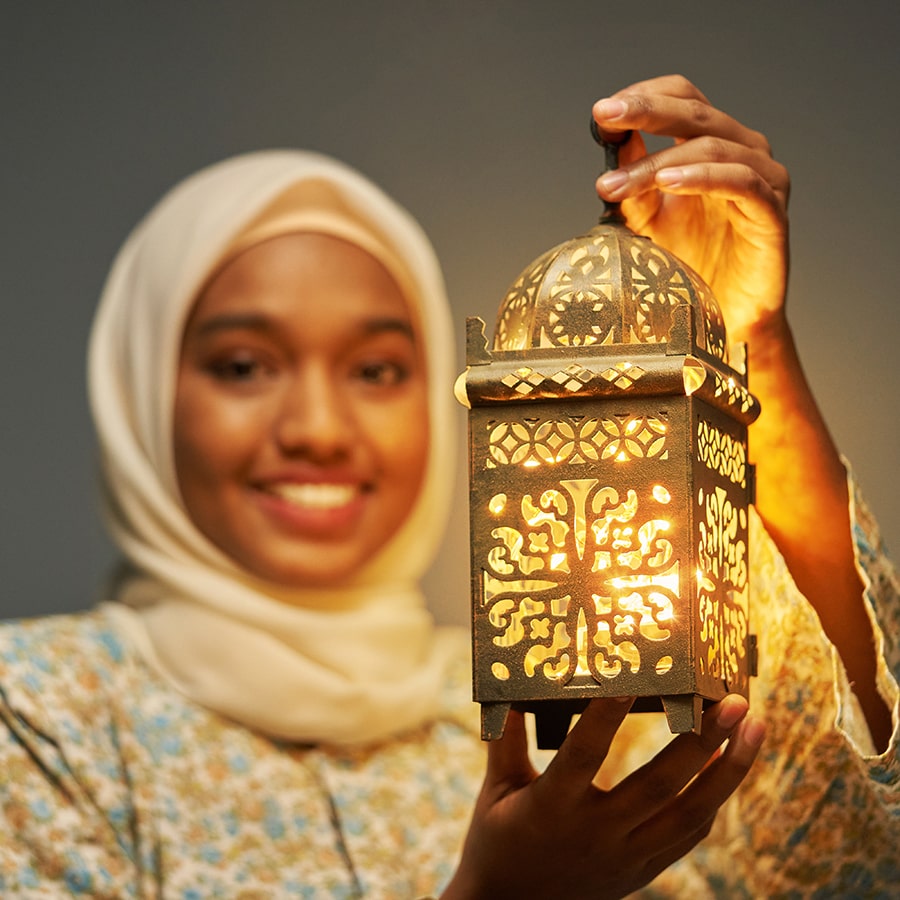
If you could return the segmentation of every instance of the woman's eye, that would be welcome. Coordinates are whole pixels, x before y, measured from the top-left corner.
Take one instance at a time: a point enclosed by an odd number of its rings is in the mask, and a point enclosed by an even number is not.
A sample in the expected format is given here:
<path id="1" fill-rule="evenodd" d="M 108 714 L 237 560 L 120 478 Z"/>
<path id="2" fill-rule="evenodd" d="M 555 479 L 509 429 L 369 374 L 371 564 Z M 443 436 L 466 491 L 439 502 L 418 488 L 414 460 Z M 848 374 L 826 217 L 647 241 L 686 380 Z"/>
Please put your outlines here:
<path id="1" fill-rule="evenodd" d="M 379 361 L 365 363 L 359 366 L 356 373 L 358 378 L 368 384 L 383 386 L 391 386 L 399 384 L 407 378 L 409 373 L 405 366 L 392 362 Z"/>
<path id="2" fill-rule="evenodd" d="M 240 382 L 249 381 L 259 377 L 265 373 L 262 364 L 256 359 L 249 357 L 232 357 L 214 361 L 208 366 L 212 375 L 219 380 Z"/>

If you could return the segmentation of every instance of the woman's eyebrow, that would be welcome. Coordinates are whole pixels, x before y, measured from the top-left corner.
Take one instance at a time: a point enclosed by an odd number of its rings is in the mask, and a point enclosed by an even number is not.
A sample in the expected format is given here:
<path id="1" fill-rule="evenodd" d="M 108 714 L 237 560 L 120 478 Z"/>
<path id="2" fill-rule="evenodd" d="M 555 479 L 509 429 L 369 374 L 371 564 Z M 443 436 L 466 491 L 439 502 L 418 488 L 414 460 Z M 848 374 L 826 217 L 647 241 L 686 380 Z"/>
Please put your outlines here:
<path id="1" fill-rule="evenodd" d="M 386 332 L 395 332 L 400 333 L 410 338 L 410 340 L 415 340 L 415 333 L 411 322 L 407 319 L 399 317 L 381 317 L 363 321 L 360 331 L 366 336 L 374 335 Z"/>
<path id="2" fill-rule="evenodd" d="M 191 329 L 195 336 L 202 337 L 225 331 L 236 330 L 272 331 L 275 327 L 270 317 L 256 313 L 223 313 L 204 320 Z M 411 321 L 402 317 L 378 317 L 363 320 L 357 329 L 362 336 L 367 337 L 384 333 L 400 333 L 415 341 L 415 334 Z"/>
<path id="3" fill-rule="evenodd" d="M 236 313 L 232 314 L 219 314 L 202 321 L 191 329 L 195 336 L 201 337 L 224 331 L 235 330 L 246 330 L 267 331 L 272 329 L 272 324 L 268 317 L 254 313 Z"/>

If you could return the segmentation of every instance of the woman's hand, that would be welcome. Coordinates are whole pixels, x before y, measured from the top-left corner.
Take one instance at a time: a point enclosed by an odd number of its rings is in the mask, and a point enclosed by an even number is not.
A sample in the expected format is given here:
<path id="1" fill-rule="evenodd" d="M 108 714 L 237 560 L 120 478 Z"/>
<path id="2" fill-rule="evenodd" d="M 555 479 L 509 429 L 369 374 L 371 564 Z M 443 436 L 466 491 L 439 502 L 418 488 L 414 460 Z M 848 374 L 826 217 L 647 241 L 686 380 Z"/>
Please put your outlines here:
<path id="1" fill-rule="evenodd" d="M 486 778 L 471 823 L 460 866 L 443 898 L 542 898 L 618 898 L 640 887 L 686 853 L 708 833 L 718 808 L 740 784 L 755 758 L 765 730 L 760 723 L 744 719 L 748 705 L 742 697 L 730 695 L 703 714 L 702 735 L 681 734 L 648 763 L 607 792 L 597 788 L 593 781 L 631 704 L 615 700 L 594 700 L 587 708 L 544 773 L 537 776 L 529 760 L 522 714 L 510 713 L 503 739 L 490 744 Z M 726 739 L 729 743 L 721 754 L 718 749 Z"/>
<path id="2" fill-rule="evenodd" d="M 620 168 L 598 179 L 597 192 L 606 200 L 622 202 L 622 211 L 632 229 L 653 239 L 695 269 L 710 286 L 722 308 L 730 340 L 750 341 L 753 333 L 782 318 L 788 263 L 788 231 L 787 206 L 790 183 L 786 169 L 772 158 L 767 139 L 711 105 L 695 86 L 680 76 L 664 76 L 632 85 L 595 104 L 592 112 L 603 137 L 613 142 L 631 129 L 635 132 L 620 150 Z M 648 155 L 640 131 L 674 138 L 674 145 Z"/>
<path id="3" fill-rule="evenodd" d="M 826 632 L 839 651 L 879 749 L 886 747 L 891 733 L 891 717 L 876 688 L 875 640 L 864 604 L 851 541 L 846 473 L 805 377 L 784 312 L 788 257 L 787 206 L 790 184 L 786 169 L 772 159 L 767 139 L 714 107 L 697 88 L 681 76 L 667 76 L 634 84 L 595 104 L 592 112 L 603 137 L 613 142 L 629 129 L 635 132 L 620 150 L 620 168 L 599 178 L 597 190 L 605 200 L 620 201 L 629 226 L 665 247 L 696 270 L 710 286 L 721 307 L 729 339 L 747 343 L 750 357 L 749 387 L 761 402 L 762 413 L 750 430 L 750 451 L 757 470 L 756 508 L 790 568 L 795 583 L 816 608 Z M 673 138 L 675 144 L 648 155 L 639 131 Z"/>

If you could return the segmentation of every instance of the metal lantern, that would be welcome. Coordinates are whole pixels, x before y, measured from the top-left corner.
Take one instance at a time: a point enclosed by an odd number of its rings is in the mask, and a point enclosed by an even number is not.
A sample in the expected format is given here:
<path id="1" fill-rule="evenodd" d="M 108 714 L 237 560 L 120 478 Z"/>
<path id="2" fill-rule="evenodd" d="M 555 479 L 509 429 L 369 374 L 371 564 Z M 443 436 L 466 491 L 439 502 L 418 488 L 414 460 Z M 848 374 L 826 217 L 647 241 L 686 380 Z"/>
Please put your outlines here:
<path id="1" fill-rule="evenodd" d="M 539 746 L 559 747 L 573 716 L 593 697 L 635 696 L 634 710 L 664 709 L 671 732 L 699 731 L 702 706 L 732 692 L 748 694 L 748 676 L 755 674 L 755 640 L 748 630 L 748 508 L 754 493 L 753 469 L 747 458 L 747 428 L 760 411 L 747 388 L 745 347 L 733 348 L 732 364 L 719 305 L 700 276 L 670 253 L 626 228 L 616 206 L 609 206 L 597 227 L 544 253 L 519 275 L 500 305 L 490 349 L 480 317 L 467 319 L 467 369 L 457 386 L 460 398 L 469 408 L 469 451 L 474 697 L 481 705 L 483 739 L 499 739 L 511 706 L 535 713 Z"/>

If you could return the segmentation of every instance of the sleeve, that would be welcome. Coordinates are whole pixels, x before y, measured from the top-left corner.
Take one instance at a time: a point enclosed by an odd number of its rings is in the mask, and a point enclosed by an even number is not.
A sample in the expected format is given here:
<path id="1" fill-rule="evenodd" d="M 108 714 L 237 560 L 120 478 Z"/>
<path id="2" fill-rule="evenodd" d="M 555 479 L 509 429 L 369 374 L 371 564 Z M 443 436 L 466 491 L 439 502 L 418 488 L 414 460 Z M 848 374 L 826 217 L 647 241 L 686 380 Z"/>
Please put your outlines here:
<path id="1" fill-rule="evenodd" d="M 81 717 L 81 698 L 91 695 L 91 685 L 83 683 L 84 672 L 72 671 L 72 679 L 57 679 L 47 652 L 34 646 L 24 629 L 4 626 L 0 640 L 0 896 L 22 898 L 92 897 L 125 899 L 136 895 L 135 848 L 130 841 L 129 808 L 110 729 L 104 726 L 109 714 L 96 692 L 88 720 Z M 90 721 L 99 728 L 81 728 L 78 721 Z"/>
<path id="2" fill-rule="evenodd" d="M 768 733 L 761 755 L 741 789 L 720 815 L 711 840 L 701 845 L 696 859 L 711 885 L 728 884 L 733 896 L 834 896 L 889 897 L 900 881 L 900 765 L 897 758 L 898 728 L 898 635 L 900 631 L 900 595 L 895 569 L 885 554 L 872 519 L 850 475 L 851 515 L 858 562 L 879 655 L 878 670 L 879 690 L 893 712 L 894 733 L 886 751 L 876 753 L 839 654 L 825 634 L 811 602 L 799 592 L 777 548 L 757 519 L 751 548 L 753 629 L 759 637 L 760 675 L 751 686 L 751 711 L 767 720 Z"/>
<path id="3" fill-rule="evenodd" d="M 871 617 L 878 655 L 878 689 L 891 710 L 894 729 L 891 746 L 896 748 L 898 740 L 898 685 L 900 681 L 900 580 L 893 561 L 889 557 L 877 525 L 851 472 L 849 479 L 851 502 L 851 518 L 857 563 L 864 585 L 867 608 Z"/>

